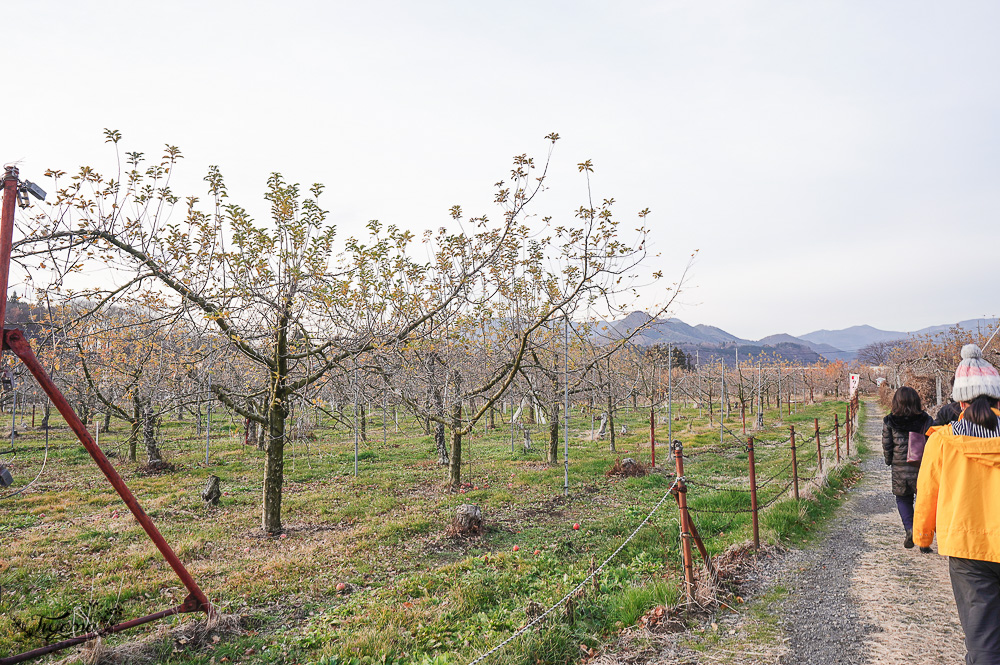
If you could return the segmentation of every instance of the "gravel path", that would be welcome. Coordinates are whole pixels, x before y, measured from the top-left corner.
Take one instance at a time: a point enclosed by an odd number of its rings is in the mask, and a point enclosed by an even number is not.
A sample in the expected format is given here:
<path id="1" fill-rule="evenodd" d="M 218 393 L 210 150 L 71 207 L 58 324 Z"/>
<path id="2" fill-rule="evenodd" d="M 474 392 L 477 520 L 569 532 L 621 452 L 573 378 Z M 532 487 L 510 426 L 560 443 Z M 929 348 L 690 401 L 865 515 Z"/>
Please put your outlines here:
<path id="1" fill-rule="evenodd" d="M 778 613 L 788 646 L 779 663 L 910 664 L 914 662 L 964 663 L 964 645 L 948 577 L 947 558 L 901 547 L 904 533 L 890 490 L 890 470 L 880 458 L 881 416 L 874 402 L 868 402 L 869 414 L 864 434 L 871 448 L 878 451 L 861 464 L 865 475 L 819 542 L 808 549 L 790 552 L 781 563 L 784 574 L 776 578 L 791 592 Z"/>
<path id="2" fill-rule="evenodd" d="M 674 636 L 651 633 L 626 635 L 619 646 L 592 662 L 598 665 L 650 663 L 656 665 L 693 665 L 703 663 L 798 665 L 857 664 L 900 665 L 918 663 L 964 663 L 964 642 L 949 582 L 947 558 L 902 548 L 903 530 L 890 489 L 890 469 L 881 461 L 881 414 L 875 402 L 868 402 L 868 416 L 864 436 L 873 452 L 862 464 L 864 475 L 820 537 L 807 547 L 769 556 L 760 561 L 752 598 L 736 612 L 720 614 L 694 629 Z"/>

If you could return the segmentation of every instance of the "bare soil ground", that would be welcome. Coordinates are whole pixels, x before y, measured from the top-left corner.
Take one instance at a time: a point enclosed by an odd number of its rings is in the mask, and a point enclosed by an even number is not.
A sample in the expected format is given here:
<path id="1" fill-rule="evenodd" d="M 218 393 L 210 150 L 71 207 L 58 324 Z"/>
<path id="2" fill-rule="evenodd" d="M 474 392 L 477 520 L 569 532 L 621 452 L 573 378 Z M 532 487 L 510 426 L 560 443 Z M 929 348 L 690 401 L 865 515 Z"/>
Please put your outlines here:
<path id="1" fill-rule="evenodd" d="M 902 547 L 904 533 L 890 490 L 890 469 L 882 463 L 880 447 L 881 414 L 874 402 L 869 403 L 865 437 L 872 452 L 861 464 L 865 475 L 820 537 L 801 549 L 766 548 L 745 577 L 742 604 L 695 620 L 686 632 L 674 632 L 639 629 L 624 633 L 618 647 L 590 661 L 594 665 L 646 663 L 653 665 L 692 665 L 696 663 L 765 664 L 861 664 L 964 663 L 963 637 L 950 587 L 947 558 Z"/>

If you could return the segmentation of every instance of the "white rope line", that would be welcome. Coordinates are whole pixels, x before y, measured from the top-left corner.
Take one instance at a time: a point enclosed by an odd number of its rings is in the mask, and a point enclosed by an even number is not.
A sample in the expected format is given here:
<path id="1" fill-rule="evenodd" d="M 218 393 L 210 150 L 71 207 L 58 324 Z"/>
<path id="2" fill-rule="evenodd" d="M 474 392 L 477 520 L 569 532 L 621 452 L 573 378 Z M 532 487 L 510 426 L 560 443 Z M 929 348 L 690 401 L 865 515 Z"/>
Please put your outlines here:
<path id="1" fill-rule="evenodd" d="M 21 494 L 33 486 L 45 470 L 49 451 L 49 430 L 47 427 L 45 434 L 45 447 L 44 456 L 41 468 L 33 479 L 26 485 L 18 490 L 12 491 L 10 493 L 0 496 L 0 500 L 6 500 L 12 498 Z"/>
<path id="2" fill-rule="evenodd" d="M 569 592 L 543 613 L 496 646 L 469 663 L 468 665 L 476 665 L 495 653 L 539 623 L 547 616 L 561 606 L 581 589 L 603 569 L 611 560 L 615 558 L 645 525 L 671 493 L 679 480 L 675 480 L 667 490 L 663 496 L 631 534 L 623 541 L 619 547 L 585 578 Z"/>

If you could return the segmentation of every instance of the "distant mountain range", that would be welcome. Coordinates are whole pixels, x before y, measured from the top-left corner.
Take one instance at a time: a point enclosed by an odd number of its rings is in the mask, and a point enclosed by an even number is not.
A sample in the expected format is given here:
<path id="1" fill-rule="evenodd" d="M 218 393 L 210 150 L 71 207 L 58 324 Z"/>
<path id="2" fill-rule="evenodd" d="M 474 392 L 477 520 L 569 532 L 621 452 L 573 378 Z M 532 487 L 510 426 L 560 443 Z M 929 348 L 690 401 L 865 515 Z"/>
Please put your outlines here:
<path id="1" fill-rule="evenodd" d="M 819 330 L 797 337 L 784 333 L 771 335 L 756 341 L 743 339 L 714 326 L 700 325 L 692 326 L 674 318 L 653 320 L 645 312 L 634 312 L 615 322 L 600 321 L 591 334 L 597 341 L 609 341 L 622 338 L 646 325 L 631 341 L 638 346 L 671 345 L 678 347 L 691 356 L 698 356 L 703 362 L 722 359 L 734 363 L 737 357 L 748 359 L 763 355 L 780 358 L 793 363 L 811 364 L 823 360 L 854 360 L 859 349 L 874 342 L 901 340 L 912 336 L 934 334 L 945 331 L 955 326 L 973 330 L 983 325 L 983 319 L 971 319 L 952 324 L 933 326 L 910 332 L 881 330 L 867 325 L 854 326 L 839 330 Z"/>

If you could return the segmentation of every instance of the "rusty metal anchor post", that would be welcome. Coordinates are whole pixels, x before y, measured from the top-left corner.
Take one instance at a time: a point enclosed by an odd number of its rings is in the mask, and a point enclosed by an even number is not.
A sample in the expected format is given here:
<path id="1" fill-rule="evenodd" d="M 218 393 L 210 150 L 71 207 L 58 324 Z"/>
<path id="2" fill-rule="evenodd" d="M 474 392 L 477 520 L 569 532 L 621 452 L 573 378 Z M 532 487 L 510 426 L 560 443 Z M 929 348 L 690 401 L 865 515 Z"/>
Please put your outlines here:
<path id="1" fill-rule="evenodd" d="M 679 441 L 673 441 L 670 446 L 674 449 L 676 465 L 675 496 L 677 500 L 681 519 L 681 532 L 686 601 L 690 604 L 694 599 L 694 584 L 693 556 L 691 543 L 692 535 L 686 499 L 686 487 L 684 483 L 683 468 L 683 444 Z"/>
<path id="2" fill-rule="evenodd" d="M 759 526 L 758 505 L 756 475 L 753 441 L 753 436 L 747 439 L 748 465 L 752 519 L 754 550 L 760 550 Z"/>
<path id="3" fill-rule="evenodd" d="M 4 328 L 2 350 L 11 350 L 28 369 L 101 470 L 189 593 L 183 603 L 175 607 L 30 651 L 0 659 L 0 665 L 11 665 L 29 660 L 85 642 L 100 636 L 112 634 L 175 614 L 201 611 L 212 617 L 215 612 L 209 600 L 168 544 L 151 519 L 144 511 L 127 485 L 100 449 L 88 430 L 36 357 L 22 331 Z M 19 193 L 26 197 L 15 166 L 6 166 L 3 178 L 3 207 L 0 216 L 0 325 L 5 321 L 15 205 Z"/>

